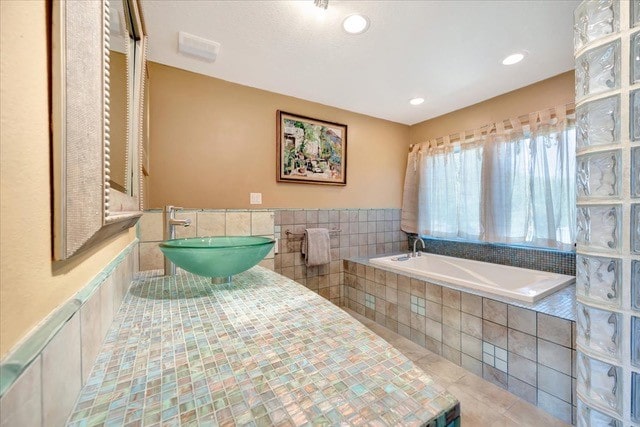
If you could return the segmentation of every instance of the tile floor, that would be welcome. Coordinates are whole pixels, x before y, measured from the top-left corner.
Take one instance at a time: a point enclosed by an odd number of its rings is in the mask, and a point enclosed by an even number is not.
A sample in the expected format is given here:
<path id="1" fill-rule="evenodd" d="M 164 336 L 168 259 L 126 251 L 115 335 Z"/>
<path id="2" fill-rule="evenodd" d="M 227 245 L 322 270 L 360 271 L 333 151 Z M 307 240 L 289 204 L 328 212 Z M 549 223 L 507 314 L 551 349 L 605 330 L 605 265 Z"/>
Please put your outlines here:
<path id="1" fill-rule="evenodd" d="M 538 408 L 495 385 L 486 381 L 479 377 L 418 345 L 365 317 L 347 308 L 342 308 L 367 327 L 392 345 L 456 396 L 460 402 L 461 408 L 461 426 L 480 427 L 551 427 L 568 425 Z"/>

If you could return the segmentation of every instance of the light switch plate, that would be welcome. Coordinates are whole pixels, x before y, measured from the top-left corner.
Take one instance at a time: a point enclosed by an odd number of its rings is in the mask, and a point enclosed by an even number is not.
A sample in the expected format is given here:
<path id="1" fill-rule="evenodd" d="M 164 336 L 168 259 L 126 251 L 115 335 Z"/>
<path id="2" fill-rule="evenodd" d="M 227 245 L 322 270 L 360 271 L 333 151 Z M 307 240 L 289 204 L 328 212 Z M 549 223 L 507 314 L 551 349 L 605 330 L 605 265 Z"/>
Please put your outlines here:
<path id="1" fill-rule="evenodd" d="M 262 204 L 262 193 L 250 193 L 250 204 Z"/>

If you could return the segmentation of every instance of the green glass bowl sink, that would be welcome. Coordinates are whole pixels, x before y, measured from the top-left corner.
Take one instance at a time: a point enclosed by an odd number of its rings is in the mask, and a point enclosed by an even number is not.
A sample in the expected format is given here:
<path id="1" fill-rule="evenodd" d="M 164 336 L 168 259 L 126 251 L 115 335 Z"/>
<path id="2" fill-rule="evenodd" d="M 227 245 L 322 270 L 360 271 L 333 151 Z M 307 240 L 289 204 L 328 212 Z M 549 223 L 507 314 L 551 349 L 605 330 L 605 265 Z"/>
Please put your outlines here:
<path id="1" fill-rule="evenodd" d="M 259 263 L 269 252 L 275 244 L 275 240 L 265 237 L 244 236 L 210 237 L 187 238 L 167 240 L 160 244 L 160 249 L 169 260 L 182 269 L 201 276 L 216 278 L 226 278 L 249 269 Z"/>

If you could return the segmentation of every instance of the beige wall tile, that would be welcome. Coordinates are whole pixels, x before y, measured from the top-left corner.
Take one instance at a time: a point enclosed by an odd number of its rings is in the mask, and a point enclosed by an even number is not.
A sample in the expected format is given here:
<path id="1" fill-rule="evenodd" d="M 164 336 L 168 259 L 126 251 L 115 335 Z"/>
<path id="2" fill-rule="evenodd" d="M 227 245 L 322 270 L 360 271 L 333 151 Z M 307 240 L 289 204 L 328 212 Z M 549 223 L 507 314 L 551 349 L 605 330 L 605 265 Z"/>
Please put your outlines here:
<path id="1" fill-rule="evenodd" d="M 571 347 L 572 339 L 571 322 L 567 320 L 541 313 L 537 313 L 537 336 L 547 340 L 567 347 Z"/>
<path id="2" fill-rule="evenodd" d="M 106 336 L 112 324 L 114 316 L 114 289 L 113 276 L 109 276 L 101 285 L 99 291 L 99 296 L 101 308 L 100 311 L 100 323 L 101 327 L 100 340 L 102 341 Z"/>
<path id="3" fill-rule="evenodd" d="M 399 292 L 403 292 L 408 294 L 411 292 L 410 279 L 409 277 L 402 275 L 398 275 L 397 282 L 398 286 L 398 290 Z"/>
<path id="4" fill-rule="evenodd" d="M 266 268 L 272 270 L 274 270 L 274 260 L 272 259 L 262 259 L 264 260 L 260 261 L 258 265 Z"/>
<path id="5" fill-rule="evenodd" d="M 442 348 L 442 356 L 449 361 L 459 366 L 461 363 L 461 354 L 459 350 L 451 347 L 443 343 Z"/>
<path id="6" fill-rule="evenodd" d="M 478 317 L 463 312 L 461 315 L 461 330 L 462 332 L 477 338 L 482 339 L 482 318 Z"/>
<path id="7" fill-rule="evenodd" d="M 559 372 L 543 365 L 538 365 L 538 388 L 566 402 L 571 403 L 572 397 L 572 384 L 570 376 Z"/>
<path id="8" fill-rule="evenodd" d="M 512 352 L 529 359 L 535 361 L 537 360 L 536 337 L 513 329 L 508 328 L 508 351 Z"/>
<path id="9" fill-rule="evenodd" d="M 509 327 L 531 335 L 536 335 L 536 312 L 531 310 L 521 308 L 510 305 L 508 307 L 508 325 Z"/>
<path id="10" fill-rule="evenodd" d="M 461 312 L 457 309 L 452 308 L 444 306 L 442 308 L 442 323 L 457 330 L 460 330 L 461 324 Z"/>
<path id="11" fill-rule="evenodd" d="M 0 427 L 27 426 L 38 426 L 42 425 L 42 365 L 41 356 L 38 356 L 25 370 L 5 393 L 0 399 Z"/>
<path id="12" fill-rule="evenodd" d="M 425 317 L 425 327 L 426 331 L 425 332 L 428 337 L 432 338 L 437 341 L 442 342 L 442 324 L 431 319 Z"/>
<path id="13" fill-rule="evenodd" d="M 459 291 L 442 287 L 442 305 L 453 308 L 460 311 L 461 301 L 461 292 Z"/>
<path id="14" fill-rule="evenodd" d="M 506 373 L 487 364 L 483 364 L 483 378 L 488 381 L 506 390 L 508 383 L 508 378 Z"/>
<path id="15" fill-rule="evenodd" d="M 249 236 L 251 233 L 251 212 L 226 212 L 226 226 L 225 230 L 227 236 Z"/>
<path id="16" fill-rule="evenodd" d="M 226 216 L 225 212 L 197 212 L 197 227 L 196 232 L 198 237 L 219 236 L 224 236 L 226 227 Z"/>
<path id="17" fill-rule="evenodd" d="M 482 378 L 482 362 L 468 355 L 463 352 L 461 355 L 461 366 L 472 373 Z"/>
<path id="18" fill-rule="evenodd" d="M 517 378 L 536 387 L 537 381 L 537 367 L 535 362 L 515 354 L 516 353 L 509 353 L 508 370 L 509 375 Z"/>
<path id="19" fill-rule="evenodd" d="M 140 271 L 154 270 L 158 269 L 162 269 L 164 265 L 164 258 L 162 253 L 159 248 L 158 243 L 140 243 L 139 249 L 140 257 L 139 265 Z"/>
<path id="20" fill-rule="evenodd" d="M 99 288 L 85 303 L 80 309 L 81 335 L 82 349 L 81 347 L 82 365 L 82 383 L 84 384 L 88 378 L 100 349 L 103 340 L 102 329 L 102 317 L 101 294 Z"/>
<path id="21" fill-rule="evenodd" d="M 490 299 L 486 298 L 483 298 L 483 318 L 495 323 L 506 326 L 507 324 L 507 304 Z"/>
<path id="22" fill-rule="evenodd" d="M 508 380 L 508 391 L 519 397 L 524 400 L 534 405 L 537 403 L 537 389 L 532 385 L 518 379 L 516 377 L 510 376 Z M 536 423 L 530 425 L 536 425 Z"/>
<path id="23" fill-rule="evenodd" d="M 274 234 L 274 212 L 251 212 L 251 235 L 257 236 L 258 235 L 270 235 Z"/>
<path id="24" fill-rule="evenodd" d="M 443 344 L 455 350 L 459 351 L 461 348 L 461 334 L 459 329 L 448 327 L 450 326 L 442 325 L 442 333 L 443 337 L 442 340 Z M 456 363 L 459 365 L 459 361 Z"/>
<path id="25" fill-rule="evenodd" d="M 442 287 L 438 285 L 432 284 L 427 282 L 426 284 L 425 295 L 426 299 L 435 302 L 439 304 L 442 304 Z"/>
<path id="26" fill-rule="evenodd" d="M 461 311 L 471 314 L 475 316 L 482 317 L 482 297 L 464 292 L 461 293 Z"/>
<path id="27" fill-rule="evenodd" d="M 461 349 L 462 353 L 466 354 L 478 360 L 482 360 L 482 343 L 481 339 L 472 336 L 461 332 Z"/>
<path id="28" fill-rule="evenodd" d="M 413 295 L 417 296 L 421 298 L 425 298 L 425 283 L 424 281 L 412 278 L 410 281 L 411 281 L 411 295 Z"/>
<path id="29" fill-rule="evenodd" d="M 571 405 L 541 390 L 538 390 L 538 407 L 539 407 L 563 421 L 569 424 L 572 422 L 572 409 Z"/>
<path id="30" fill-rule="evenodd" d="M 537 338 L 538 354 L 538 363 L 551 367 L 567 375 L 571 375 L 571 370 L 572 360 L 571 349 L 559 345 L 542 339 Z"/>
<path id="31" fill-rule="evenodd" d="M 64 424 L 72 409 L 81 388 L 81 358 L 80 317 L 77 312 L 62 328 L 42 352 L 42 412 L 45 425 L 57 426 Z"/>
<path id="32" fill-rule="evenodd" d="M 140 238 L 140 242 L 153 241 L 163 241 L 163 212 L 144 212 L 139 222 Z"/>
<path id="33" fill-rule="evenodd" d="M 443 307 L 439 304 L 429 300 L 425 300 L 425 306 L 426 316 L 433 320 L 439 322 L 443 322 Z"/>
<path id="34" fill-rule="evenodd" d="M 507 327 L 485 320 L 483 320 L 482 325 L 482 332 L 483 340 L 502 348 L 505 349 L 507 348 Z"/>
<path id="35" fill-rule="evenodd" d="M 182 220 L 189 219 L 191 222 L 189 226 L 179 226 L 181 225 L 175 226 L 176 238 L 187 238 L 196 237 L 197 231 L 197 213 L 194 211 L 178 211 L 175 215 L 176 219 Z"/>

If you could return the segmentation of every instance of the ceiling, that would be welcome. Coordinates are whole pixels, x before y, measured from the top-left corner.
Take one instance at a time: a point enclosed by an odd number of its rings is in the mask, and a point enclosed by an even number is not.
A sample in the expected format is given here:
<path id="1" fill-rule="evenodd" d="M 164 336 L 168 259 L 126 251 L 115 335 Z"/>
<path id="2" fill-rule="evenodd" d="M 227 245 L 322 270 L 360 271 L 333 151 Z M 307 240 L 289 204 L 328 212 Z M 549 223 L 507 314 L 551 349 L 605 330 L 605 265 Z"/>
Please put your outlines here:
<path id="1" fill-rule="evenodd" d="M 314 6 L 313 0 L 275 1 L 142 0 L 149 41 L 148 58 L 152 61 L 261 89 L 292 96 L 404 124 L 414 124 L 476 103 L 561 73 L 573 69 L 572 31 L 573 11 L 580 0 L 492 1 L 350 1 L 330 0 L 326 11 Z M 178 31 L 184 31 L 222 44 L 216 62 L 208 62 L 178 53 Z M 342 28 L 343 18 L 354 13 L 362 13 L 370 19 L 369 30 L 359 35 L 348 34 Z M 501 65 L 502 58 L 522 49 L 528 52 L 524 61 L 512 66 Z M 427 99 L 421 106 L 411 106 L 408 99 L 419 96 Z"/>

